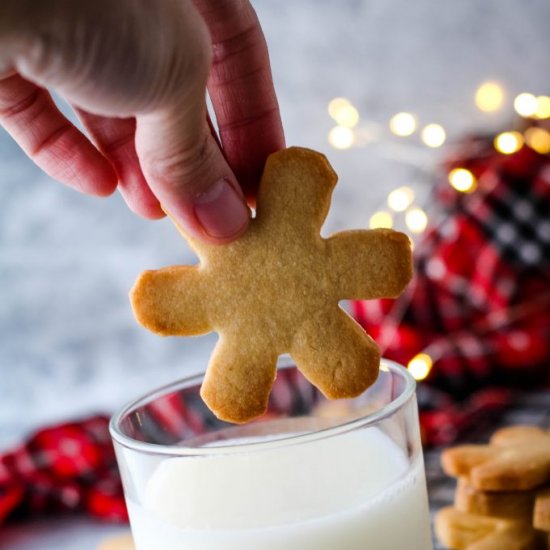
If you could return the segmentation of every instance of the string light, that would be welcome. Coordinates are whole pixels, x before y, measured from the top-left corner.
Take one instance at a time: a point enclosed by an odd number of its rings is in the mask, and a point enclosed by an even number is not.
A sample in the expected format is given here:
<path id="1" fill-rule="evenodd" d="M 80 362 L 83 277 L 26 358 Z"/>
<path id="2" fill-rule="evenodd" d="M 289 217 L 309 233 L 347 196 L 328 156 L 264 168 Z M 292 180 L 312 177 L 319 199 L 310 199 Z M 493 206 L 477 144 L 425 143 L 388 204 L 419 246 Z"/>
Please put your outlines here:
<path id="1" fill-rule="evenodd" d="M 347 98 L 341 97 L 336 97 L 329 102 L 328 108 L 328 112 L 331 118 L 336 119 L 340 110 L 349 106 L 351 106 L 351 102 Z"/>
<path id="2" fill-rule="evenodd" d="M 477 185 L 476 179 L 472 172 L 467 169 L 463 168 L 455 168 L 450 171 L 448 176 L 448 180 L 452 187 L 456 190 L 460 192 L 467 193 L 474 191 Z"/>
<path id="3" fill-rule="evenodd" d="M 520 116 L 525 117 L 532 117 L 536 114 L 538 105 L 537 99 L 533 94 L 527 93 L 520 93 L 514 100 L 514 109 Z"/>
<path id="4" fill-rule="evenodd" d="M 521 133 L 513 131 L 508 132 L 504 132 L 496 136 L 494 140 L 494 146 L 497 151 L 503 154 L 512 154 L 520 150 L 524 143 L 524 139 Z"/>
<path id="5" fill-rule="evenodd" d="M 419 353 L 408 362 L 407 368 L 412 376 L 417 380 L 422 380 L 426 378 L 430 372 L 433 366 L 433 360 L 428 354 L 424 353 Z"/>
<path id="6" fill-rule="evenodd" d="M 338 125 L 347 127 L 352 128 L 358 124 L 359 120 L 359 111 L 351 104 L 340 107 L 336 112 L 334 118 Z"/>
<path id="7" fill-rule="evenodd" d="M 550 118 L 550 97 L 546 96 L 539 96 L 536 98 L 537 104 L 537 108 L 535 114 L 536 118 L 541 119 L 545 119 Z"/>
<path id="8" fill-rule="evenodd" d="M 441 125 L 437 124 L 429 124 L 423 128 L 421 138 L 425 145 L 432 148 L 436 148 L 442 146 L 446 139 L 446 134 L 444 129 Z"/>
<path id="9" fill-rule="evenodd" d="M 350 128 L 341 126 L 336 126 L 330 130 L 328 137 L 329 143 L 334 147 L 338 149 L 348 149 L 353 145 L 354 141 L 354 133 Z"/>
<path id="10" fill-rule="evenodd" d="M 504 97 L 504 92 L 502 86 L 495 82 L 484 82 L 477 90 L 475 96 L 475 103 L 480 110 L 484 112 L 494 112 L 500 109 L 503 103 Z"/>
<path id="11" fill-rule="evenodd" d="M 542 128 L 536 127 L 532 127 L 527 129 L 525 133 L 525 140 L 529 147 L 535 151 L 540 154 L 546 154 L 550 153 L 550 132 Z"/>
<path id="12" fill-rule="evenodd" d="M 407 211 L 405 215 L 405 222 L 410 231 L 414 233 L 422 233 L 426 228 L 428 224 L 428 218 L 426 214 L 422 209 L 418 207 L 414 207 Z"/>
<path id="13" fill-rule="evenodd" d="M 397 212 L 402 212 L 406 210 L 413 202 L 415 198 L 414 191 L 410 188 L 406 186 L 395 189 L 389 193 L 387 200 L 388 206 L 393 210 Z"/>
<path id="14" fill-rule="evenodd" d="M 402 137 L 406 137 L 412 135 L 416 129 L 416 121 L 413 115 L 409 113 L 405 112 L 401 112 L 396 114 L 391 118 L 389 123 L 390 129 L 394 134 Z"/>
<path id="15" fill-rule="evenodd" d="M 393 218 L 390 212 L 382 211 L 377 211 L 372 215 L 370 219 L 369 226 L 371 229 L 384 228 L 393 228 Z"/>

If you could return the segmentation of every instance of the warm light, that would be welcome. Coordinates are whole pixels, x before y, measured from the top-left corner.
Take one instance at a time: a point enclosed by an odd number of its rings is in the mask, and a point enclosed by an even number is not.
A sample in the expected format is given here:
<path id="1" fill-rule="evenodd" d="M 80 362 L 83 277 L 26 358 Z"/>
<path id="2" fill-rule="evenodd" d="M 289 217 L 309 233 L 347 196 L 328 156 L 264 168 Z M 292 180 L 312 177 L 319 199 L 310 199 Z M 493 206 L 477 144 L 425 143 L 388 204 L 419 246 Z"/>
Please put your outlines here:
<path id="1" fill-rule="evenodd" d="M 352 103 L 347 99 L 342 97 L 338 97 L 333 99 L 329 103 L 328 108 L 328 112 L 331 118 L 336 119 L 341 109 L 349 107 Z"/>
<path id="2" fill-rule="evenodd" d="M 514 103 L 514 108 L 519 115 L 523 117 L 530 117 L 534 116 L 537 111 L 538 104 L 537 99 L 533 94 L 527 93 L 521 93 L 515 98 Z"/>
<path id="3" fill-rule="evenodd" d="M 452 187 L 456 190 L 460 192 L 468 193 L 474 191 L 476 187 L 476 179 L 472 173 L 472 172 L 464 168 L 455 168 L 450 171 L 448 176 L 448 180 Z"/>
<path id="4" fill-rule="evenodd" d="M 396 212 L 400 212 L 404 211 L 413 203 L 415 196 L 414 192 L 411 188 L 407 187 L 401 187 L 396 189 L 395 189 L 389 193 L 387 201 L 389 207 Z"/>
<path id="5" fill-rule="evenodd" d="M 502 106 L 504 98 L 504 92 L 502 86 L 495 82 L 485 82 L 477 89 L 475 97 L 475 103 L 480 110 L 484 112 L 495 112 Z"/>
<path id="6" fill-rule="evenodd" d="M 516 152 L 522 148 L 524 141 L 524 139 L 521 133 L 513 131 L 508 132 L 504 132 L 496 136 L 494 142 L 494 146 L 497 151 L 503 154 L 511 154 Z"/>
<path id="7" fill-rule="evenodd" d="M 550 97 L 546 96 L 538 96 L 536 99 L 537 103 L 537 107 L 535 115 L 538 119 L 545 119 L 550 118 Z"/>
<path id="8" fill-rule="evenodd" d="M 443 127 L 437 124 L 429 124 L 423 128 L 421 136 L 422 141 L 429 147 L 434 148 L 440 147 L 444 143 L 446 139 L 446 135 L 445 131 Z"/>
<path id="9" fill-rule="evenodd" d="M 426 228 L 428 223 L 428 218 L 425 212 L 420 208 L 416 207 L 410 209 L 405 216 L 405 222 L 410 231 L 414 233 L 419 233 L 423 232 Z"/>
<path id="10" fill-rule="evenodd" d="M 348 149 L 353 145 L 354 141 L 354 135 L 353 131 L 349 128 L 340 126 L 336 126 L 330 130 L 328 137 L 329 143 L 334 147 L 338 149 Z"/>
<path id="11" fill-rule="evenodd" d="M 409 136 L 415 132 L 416 126 L 416 121 L 413 115 L 409 113 L 404 112 L 400 112 L 393 116 L 390 121 L 390 130 L 396 135 L 404 137 Z"/>
<path id="12" fill-rule="evenodd" d="M 338 109 L 335 114 L 334 119 L 339 125 L 351 128 L 356 126 L 359 121 L 359 114 L 356 108 L 352 105 L 345 105 Z"/>
<path id="13" fill-rule="evenodd" d="M 384 211 L 377 211 L 372 215 L 370 219 L 369 226 L 371 229 L 382 228 L 392 228 L 393 224 L 393 219 L 392 215 L 388 212 Z"/>
<path id="14" fill-rule="evenodd" d="M 431 370 L 433 364 L 433 360 L 428 354 L 424 353 L 420 353 L 411 359 L 408 364 L 407 367 L 411 375 L 417 380 L 422 380 L 426 378 Z"/>
<path id="15" fill-rule="evenodd" d="M 533 127 L 526 130 L 525 135 L 525 140 L 529 147 L 535 151 L 540 154 L 546 154 L 550 153 L 550 132 L 542 128 Z"/>

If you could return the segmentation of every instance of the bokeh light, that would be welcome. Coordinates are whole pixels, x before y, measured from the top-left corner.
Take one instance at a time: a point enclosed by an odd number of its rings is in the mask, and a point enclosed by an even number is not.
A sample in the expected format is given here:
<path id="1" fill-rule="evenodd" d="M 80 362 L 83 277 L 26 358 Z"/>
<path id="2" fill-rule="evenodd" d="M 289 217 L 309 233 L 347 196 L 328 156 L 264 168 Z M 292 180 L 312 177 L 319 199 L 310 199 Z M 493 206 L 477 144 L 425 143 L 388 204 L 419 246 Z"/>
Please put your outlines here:
<path id="1" fill-rule="evenodd" d="M 546 154 L 550 153 L 550 132 L 542 128 L 537 127 L 533 127 L 525 130 L 525 140 L 529 147 L 535 151 L 540 154 Z"/>
<path id="2" fill-rule="evenodd" d="M 494 112 L 498 110 L 502 107 L 504 99 L 504 91 L 501 85 L 495 82 L 484 82 L 477 90 L 475 96 L 475 102 L 477 107 L 484 112 Z"/>
<path id="3" fill-rule="evenodd" d="M 404 186 L 395 189 L 389 193 L 387 200 L 388 206 L 394 211 L 398 212 L 402 212 L 406 210 L 413 202 L 415 198 L 414 191 L 408 187 Z"/>
<path id="4" fill-rule="evenodd" d="M 328 137 L 329 143 L 334 147 L 338 149 L 347 149 L 351 147 L 354 143 L 354 135 L 353 130 L 347 127 L 340 126 L 336 126 L 330 130 Z"/>
<path id="5" fill-rule="evenodd" d="M 537 108 L 535 114 L 536 118 L 541 119 L 545 119 L 550 118 L 550 96 L 539 96 L 536 98 L 537 104 Z"/>
<path id="6" fill-rule="evenodd" d="M 351 105 L 351 102 L 347 98 L 341 97 L 336 97 L 329 102 L 328 108 L 328 112 L 331 118 L 335 120 L 338 115 L 339 111 L 343 108 L 345 108 Z"/>
<path id="7" fill-rule="evenodd" d="M 525 117 L 532 117 L 536 114 L 538 105 L 537 99 L 533 94 L 527 93 L 520 93 L 514 100 L 514 109 L 520 116 Z"/>
<path id="8" fill-rule="evenodd" d="M 422 233 L 426 228 L 428 224 L 428 217 L 426 213 L 421 208 L 417 207 L 413 207 L 406 212 L 405 217 L 405 222 L 409 230 L 414 233 Z"/>
<path id="9" fill-rule="evenodd" d="M 422 380 L 426 378 L 430 372 L 433 366 L 433 360 L 429 354 L 423 353 L 419 353 L 408 362 L 407 368 L 412 376 L 418 381 Z"/>
<path id="10" fill-rule="evenodd" d="M 476 187 L 477 182 L 475 177 L 471 171 L 467 169 L 463 168 L 455 168 L 450 171 L 448 176 L 448 180 L 452 187 L 456 190 L 460 192 L 467 193 L 474 191 Z"/>
<path id="11" fill-rule="evenodd" d="M 494 146 L 497 151 L 503 154 L 512 154 L 520 150 L 524 143 L 524 139 L 522 134 L 513 130 L 508 132 L 504 132 L 496 136 L 494 140 Z"/>
<path id="12" fill-rule="evenodd" d="M 406 112 L 401 112 L 396 114 L 391 118 L 389 123 L 390 129 L 394 134 L 402 137 L 406 137 L 412 135 L 416 129 L 416 121 L 415 117 L 411 114 Z"/>
<path id="13" fill-rule="evenodd" d="M 353 105 L 349 104 L 341 107 L 336 111 L 334 118 L 338 125 L 347 127 L 352 128 L 358 124 L 359 120 L 359 113 Z"/>
<path id="14" fill-rule="evenodd" d="M 441 125 L 437 124 L 429 124 L 423 128 L 421 138 L 425 145 L 432 148 L 436 148 L 442 146 L 446 139 L 446 134 L 444 129 Z"/>
<path id="15" fill-rule="evenodd" d="M 372 215 L 370 219 L 369 226 L 371 229 L 384 228 L 393 228 L 393 218 L 390 212 L 382 211 L 377 211 Z"/>

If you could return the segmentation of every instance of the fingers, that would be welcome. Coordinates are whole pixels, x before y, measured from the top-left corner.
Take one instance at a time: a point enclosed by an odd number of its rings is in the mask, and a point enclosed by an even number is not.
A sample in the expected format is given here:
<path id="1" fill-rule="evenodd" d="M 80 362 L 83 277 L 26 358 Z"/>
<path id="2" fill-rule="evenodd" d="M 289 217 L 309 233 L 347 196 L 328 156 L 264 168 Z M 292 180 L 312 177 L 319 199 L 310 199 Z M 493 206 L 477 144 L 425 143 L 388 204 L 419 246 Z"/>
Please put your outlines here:
<path id="1" fill-rule="evenodd" d="M 37 165 L 53 178 L 83 193 L 101 196 L 109 195 L 116 189 L 117 177 L 112 166 L 78 129 L 71 124 L 57 108 L 48 92 L 16 75 L 0 80 L 0 123 Z"/>
<path id="2" fill-rule="evenodd" d="M 217 244 L 229 242 L 239 237 L 248 227 L 250 214 L 240 187 L 208 127 L 203 94 L 171 109 L 138 118 L 136 138 L 136 147 L 144 174 L 151 188 L 160 201 L 165 211 L 169 213 L 185 233 L 200 240 Z"/>
<path id="3" fill-rule="evenodd" d="M 267 47 L 258 19 L 248 0 L 193 0 L 209 28 L 213 45 L 213 60 L 208 87 L 215 112 L 223 146 L 228 161 L 247 196 L 254 197 L 268 155 L 284 147 L 284 137 L 278 104 L 274 89 Z"/>
<path id="4" fill-rule="evenodd" d="M 245 2 L 236 3 L 238 18 L 230 17 L 231 33 L 218 36 L 216 48 L 221 53 L 214 69 L 214 95 L 219 98 L 217 109 L 227 151 L 228 163 L 212 136 L 206 122 L 205 90 L 212 57 L 210 36 L 203 20 L 190 0 L 168 0 L 157 3 L 99 0 L 93 4 L 51 0 L 39 3 L 30 12 L 26 3 L 21 9 L 18 21 L 26 33 L 24 43 L 12 57 L 13 66 L 31 82 L 53 88 L 83 110 L 97 115 L 136 119 L 135 149 L 142 172 L 140 176 L 129 138 L 131 129 L 127 121 L 115 129 L 104 121 L 88 120 L 88 125 L 100 147 L 113 161 L 121 183 L 121 189 L 132 208 L 149 217 L 160 215 L 155 201 L 144 184 L 142 174 L 152 194 L 190 235 L 212 243 L 232 241 L 247 229 L 249 212 L 231 165 L 235 165 L 245 181 L 260 172 L 267 154 L 281 146 L 282 136 L 276 101 L 272 88 L 265 44 L 252 8 Z M 36 121 L 27 116 L 30 134 L 40 133 L 40 140 L 27 138 L 20 132 L 20 140 L 41 166 L 57 178 L 98 194 L 112 191 L 117 179 L 108 162 L 70 126 L 52 124 L 50 108 L 49 132 L 35 130 Z M 46 160 L 44 143 L 65 148 L 57 157 L 57 167 L 50 154 Z M 243 51 L 244 59 L 233 67 L 232 54 L 242 41 L 248 45 Z M 225 13 L 231 14 L 231 4 L 222 2 Z M 253 25 L 250 33 L 245 32 L 248 24 Z"/>
<path id="5" fill-rule="evenodd" d="M 79 109 L 75 109 L 80 119 L 92 136 L 97 146 L 104 156 L 110 160 L 118 176 L 118 188 L 130 209 L 141 216 L 151 219 L 158 219 L 164 216 L 160 203 L 149 187 L 143 174 L 135 148 L 135 135 L 136 123 L 135 119 L 115 119 L 91 114 Z"/>

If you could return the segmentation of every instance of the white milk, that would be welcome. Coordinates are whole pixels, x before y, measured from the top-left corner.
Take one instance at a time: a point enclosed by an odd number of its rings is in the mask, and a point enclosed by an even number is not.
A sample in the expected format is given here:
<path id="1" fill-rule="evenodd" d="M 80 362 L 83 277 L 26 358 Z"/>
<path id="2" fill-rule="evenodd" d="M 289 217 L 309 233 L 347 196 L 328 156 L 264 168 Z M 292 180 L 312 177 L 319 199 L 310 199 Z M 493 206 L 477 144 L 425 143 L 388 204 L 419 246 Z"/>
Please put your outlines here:
<path id="1" fill-rule="evenodd" d="M 158 467 L 149 480 L 142 504 L 128 503 L 137 550 L 431 550 L 428 508 L 423 464 L 420 456 L 410 465 L 401 450 L 376 427 L 323 440 L 253 453 L 165 459 Z"/>

